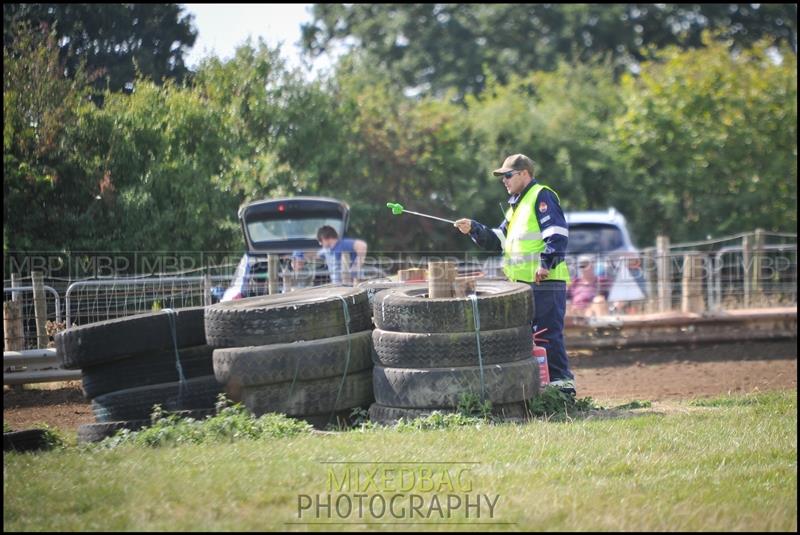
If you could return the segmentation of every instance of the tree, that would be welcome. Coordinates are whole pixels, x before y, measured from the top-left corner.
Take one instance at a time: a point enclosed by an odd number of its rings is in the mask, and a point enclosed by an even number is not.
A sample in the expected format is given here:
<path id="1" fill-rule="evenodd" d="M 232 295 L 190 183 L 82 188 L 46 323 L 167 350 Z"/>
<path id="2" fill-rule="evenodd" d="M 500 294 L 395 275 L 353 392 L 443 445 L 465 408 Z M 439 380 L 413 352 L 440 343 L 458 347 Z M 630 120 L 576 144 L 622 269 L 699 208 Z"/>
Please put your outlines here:
<path id="1" fill-rule="evenodd" d="M 90 223 L 92 212 L 89 208 L 98 190 L 94 189 L 91 180 L 75 169 L 75 152 L 70 140 L 70 128 L 76 121 L 81 109 L 90 105 L 86 99 L 89 80 L 79 63 L 71 79 L 64 77 L 64 62 L 60 60 L 55 35 L 40 32 L 23 23 L 14 29 L 17 38 L 3 48 L 4 161 L 4 250 L 58 250 L 64 236 L 54 237 L 62 232 L 69 236 L 73 228 L 60 216 L 66 206 L 78 225 Z"/>
<path id="2" fill-rule="evenodd" d="M 482 160 L 489 169 L 497 166 L 510 154 L 522 152 L 537 161 L 536 177 L 560 193 L 563 207 L 568 210 L 585 209 L 606 209 L 613 204 L 614 185 L 618 173 L 607 141 L 609 128 L 613 120 L 622 110 L 622 104 L 609 62 L 598 61 L 592 63 L 560 64 L 554 72 L 536 72 L 523 77 L 513 77 L 508 84 L 502 85 L 491 78 L 482 94 L 465 100 L 472 127 L 477 133 Z M 490 223 L 502 220 L 496 208 L 489 211 Z M 499 201 L 505 201 L 505 193 L 498 185 L 496 195 Z"/>
<path id="3" fill-rule="evenodd" d="M 134 81 L 138 73 L 159 83 L 166 79 L 181 81 L 188 73 L 183 56 L 194 44 L 197 34 L 192 25 L 193 15 L 183 13 L 183 8 L 178 4 L 4 4 L 4 44 L 15 38 L 11 29 L 14 23 L 26 21 L 33 28 L 43 27 L 55 30 L 61 54 L 69 76 L 74 75 L 79 61 L 85 60 L 87 72 L 100 74 L 95 83 L 95 89 L 102 90 L 107 86 L 113 91 L 118 91 Z"/>
<path id="4" fill-rule="evenodd" d="M 787 50 L 782 51 L 780 63 L 768 51 L 768 42 L 761 42 L 735 55 L 731 54 L 732 42 L 714 42 L 707 35 L 704 49 L 685 51 L 670 47 L 659 53 L 654 61 L 643 63 L 640 77 L 626 77 L 621 85 L 625 111 L 616 118 L 611 138 L 619 163 L 620 175 L 626 177 L 618 191 L 619 204 L 649 242 L 658 233 L 668 234 L 674 241 L 702 239 L 709 233 L 720 235 L 761 229 L 797 232 L 797 85 L 796 56 Z"/>
<path id="5" fill-rule="evenodd" d="M 314 21 L 302 27 L 304 49 L 314 57 L 336 45 L 353 42 L 355 47 L 367 52 L 373 62 L 386 68 L 400 84 L 419 93 L 441 95 L 450 87 L 456 87 L 460 95 L 479 93 L 485 85 L 487 72 L 505 84 L 513 74 L 524 75 L 536 70 L 554 70 L 560 61 L 586 61 L 596 56 L 609 55 L 621 73 L 625 66 L 644 60 L 643 50 L 651 46 L 658 48 L 673 44 L 685 48 L 702 46 L 700 35 L 705 28 L 719 30 L 742 48 L 757 40 L 768 37 L 772 43 L 787 41 L 796 54 L 796 32 L 797 6 L 790 4 L 314 4 Z"/>

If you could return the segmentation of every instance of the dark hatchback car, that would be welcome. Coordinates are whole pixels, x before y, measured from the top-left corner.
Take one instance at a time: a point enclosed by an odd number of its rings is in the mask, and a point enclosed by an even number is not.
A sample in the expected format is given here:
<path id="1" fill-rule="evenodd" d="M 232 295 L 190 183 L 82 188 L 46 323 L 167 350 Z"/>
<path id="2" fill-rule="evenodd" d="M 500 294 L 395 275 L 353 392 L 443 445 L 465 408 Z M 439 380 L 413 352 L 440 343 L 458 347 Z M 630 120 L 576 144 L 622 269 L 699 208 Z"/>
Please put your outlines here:
<path id="1" fill-rule="evenodd" d="M 326 225 L 333 227 L 341 237 L 345 235 L 349 222 L 350 210 L 348 204 L 335 199 L 320 197 L 294 197 L 256 201 L 241 207 L 238 214 L 247 248 L 237 267 L 233 280 L 220 299 L 225 301 L 267 293 L 268 273 L 268 254 L 278 254 L 281 262 L 280 270 L 283 274 L 289 267 L 293 253 L 303 252 L 306 260 L 305 272 L 310 274 L 310 285 L 330 283 L 330 278 L 321 259 L 316 258 L 315 252 L 320 248 L 317 238 L 317 229 Z"/>

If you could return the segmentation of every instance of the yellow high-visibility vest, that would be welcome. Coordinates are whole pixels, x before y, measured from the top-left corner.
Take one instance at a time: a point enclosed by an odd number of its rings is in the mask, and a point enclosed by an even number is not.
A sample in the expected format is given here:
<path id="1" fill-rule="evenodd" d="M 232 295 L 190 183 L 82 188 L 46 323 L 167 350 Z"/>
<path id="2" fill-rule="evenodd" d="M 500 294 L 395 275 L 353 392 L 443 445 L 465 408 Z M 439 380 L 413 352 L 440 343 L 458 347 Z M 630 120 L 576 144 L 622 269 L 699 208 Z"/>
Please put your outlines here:
<path id="1" fill-rule="evenodd" d="M 551 188 L 537 183 L 528 191 L 520 201 L 515 210 L 509 209 L 506 214 L 506 218 L 509 222 L 505 241 L 503 269 L 509 280 L 529 282 L 535 281 L 535 274 L 540 264 L 540 255 L 546 248 L 536 214 L 536 200 L 541 190 L 546 188 L 554 193 L 558 200 L 558 194 Z M 563 260 L 550 270 L 546 280 L 571 282 L 566 262 Z"/>

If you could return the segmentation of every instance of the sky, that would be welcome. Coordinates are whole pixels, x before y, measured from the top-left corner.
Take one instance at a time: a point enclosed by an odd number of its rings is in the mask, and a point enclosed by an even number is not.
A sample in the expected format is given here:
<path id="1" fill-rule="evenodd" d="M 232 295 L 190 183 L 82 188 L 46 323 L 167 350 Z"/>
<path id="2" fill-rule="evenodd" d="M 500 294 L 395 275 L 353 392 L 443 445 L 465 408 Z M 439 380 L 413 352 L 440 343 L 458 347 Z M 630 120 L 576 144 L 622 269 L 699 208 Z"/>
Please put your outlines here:
<path id="1" fill-rule="evenodd" d="M 182 4 L 186 11 L 194 15 L 194 24 L 198 34 L 195 44 L 186 57 L 186 63 L 189 68 L 194 68 L 202 58 L 212 54 L 224 59 L 232 59 L 235 48 L 246 40 L 249 35 L 255 43 L 260 35 L 271 47 L 283 42 L 281 55 L 287 60 L 290 67 L 300 66 L 300 24 L 312 21 L 311 8 L 312 4 Z M 322 57 L 314 62 L 314 72 L 327 68 L 330 64 L 330 58 Z"/>

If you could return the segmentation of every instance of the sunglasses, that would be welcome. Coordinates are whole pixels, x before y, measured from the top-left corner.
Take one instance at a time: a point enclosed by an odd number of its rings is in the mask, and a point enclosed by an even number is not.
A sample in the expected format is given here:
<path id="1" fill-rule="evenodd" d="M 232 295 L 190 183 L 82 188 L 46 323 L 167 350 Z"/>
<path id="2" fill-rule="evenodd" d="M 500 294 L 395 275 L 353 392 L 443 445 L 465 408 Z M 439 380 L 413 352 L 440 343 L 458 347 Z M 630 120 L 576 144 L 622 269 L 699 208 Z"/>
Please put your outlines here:
<path id="1" fill-rule="evenodd" d="M 516 174 L 520 172 L 519 170 L 515 170 L 513 171 L 509 171 L 502 174 L 499 177 L 501 181 L 504 180 L 510 179 Z"/>

